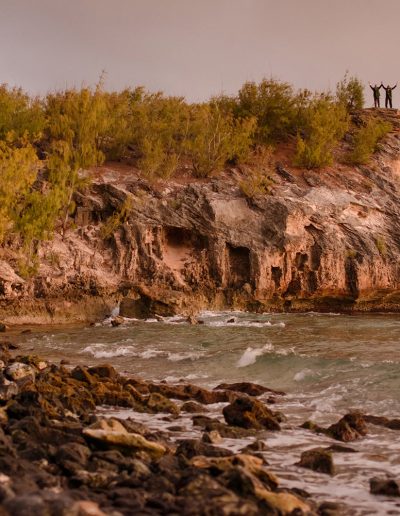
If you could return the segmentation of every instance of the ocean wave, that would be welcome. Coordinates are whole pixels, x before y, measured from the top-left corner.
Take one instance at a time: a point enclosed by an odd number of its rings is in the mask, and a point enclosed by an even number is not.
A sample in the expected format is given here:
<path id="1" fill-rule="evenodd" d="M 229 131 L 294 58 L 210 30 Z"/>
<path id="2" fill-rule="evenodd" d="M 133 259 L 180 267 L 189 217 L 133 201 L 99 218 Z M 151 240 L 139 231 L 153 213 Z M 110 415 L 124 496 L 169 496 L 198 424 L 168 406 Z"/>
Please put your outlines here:
<path id="1" fill-rule="evenodd" d="M 187 360 L 191 360 L 193 361 L 198 359 L 204 354 L 197 352 L 179 352 L 175 353 L 168 353 L 167 356 L 167 360 L 174 362 L 182 361 Z"/>
<path id="2" fill-rule="evenodd" d="M 95 358 L 110 358 L 122 356 L 135 356 L 136 354 L 133 346 L 120 346 L 115 349 L 105 349 L 106 346 L 101 344 L 95 344 L 86 347 L 80 352 L 90 354 Z"/>
<path id="3" fill-rule="evenodd" d="M 307 368 L 300 371 L 294 375 L 294 380 L 297 382 L 299 382 L 311 377 L 315 376 L 316 372 L 312 370 Z"/>
<path id="4" fill-rule="evenodd" d="M 272 343 L 267 343 L 261 348 L 256 348 L 248 347 L 242 355 L 239 360 L 237 364 L 238 368 L 246 367 L 255 363 L 258 357 L 270 352 L 274 349 Z"/>

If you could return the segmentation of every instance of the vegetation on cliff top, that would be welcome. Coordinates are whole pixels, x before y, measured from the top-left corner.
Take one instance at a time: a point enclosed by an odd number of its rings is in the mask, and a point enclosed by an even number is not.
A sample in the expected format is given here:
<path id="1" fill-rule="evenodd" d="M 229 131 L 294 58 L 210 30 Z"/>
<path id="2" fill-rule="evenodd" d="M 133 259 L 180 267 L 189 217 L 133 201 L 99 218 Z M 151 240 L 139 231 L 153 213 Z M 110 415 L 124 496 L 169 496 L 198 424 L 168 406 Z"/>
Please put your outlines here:
<path id="1" fill-rule="evenodd" d="M 266 78 L 258 84 L 251 82 L 244 84 L 236 96 L 218 96 L 207 102 L 190 104 L 182 98 L 147 92 L 141 87 L 115 92 L 104 91 L 102 81 L 94 88 L 72 89 L 50 93 L 45 98 L 31 97 L 20 89 L 0 85 L 0 244 L 17 240 L 23 246 L 28 263 L 34 261 L 39 242 L 49 237 L 55 229 L 65 234 L 70 214 L 74 211 L 74 192 L 87 182 L 83 170 L 108 160 L 129 160 L 137 165 L 145 177 L 152 181 L 173 176 L 182 167 L 196 177 L 207 177 L 224 169 L 227 164 L 251 163 L 253 158 L 281 142 L 296 141 L 295 165 L 308 168 L 318 168 L 332 162 L 333 151 L 350 127 L 350 111 L 363 105 L 363 88 L 358 79 L 345 77 L 337 86 L 336 94 L 294 90 L 289 84 Z M 375 149 L 378 141 L 391 128 L 376 121 L 358 129 L 353 138 L 354 145 L 347 158 L 353 163 L 364 163 Z M 270 177 L 256 171 L 241 183 L 242 192 L 251 196 L 269 193 Z"/>

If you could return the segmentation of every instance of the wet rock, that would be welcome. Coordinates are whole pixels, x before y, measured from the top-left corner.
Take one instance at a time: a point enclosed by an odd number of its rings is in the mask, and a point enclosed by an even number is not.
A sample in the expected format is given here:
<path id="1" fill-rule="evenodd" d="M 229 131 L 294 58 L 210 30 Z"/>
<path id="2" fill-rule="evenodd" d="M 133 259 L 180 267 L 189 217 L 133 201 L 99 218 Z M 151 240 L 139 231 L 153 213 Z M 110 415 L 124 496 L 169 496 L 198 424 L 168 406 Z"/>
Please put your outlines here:
<path id="1" fill-rule="evenodd" d="M 88 368 L 79 366 L 77 366 L 70 373 L 71 377 L 81 382 L 84 382 L 90 385 L 94 384 L 95 380 L 92 375 L 88 372 Z"/>
<path id="2" fill-rule="evenodd" d="M 383 495 L 395 497 L 400 497 L 400 481 L 396 479 L 392 478 L 385 478 L 375 477 L 370 479 L 370 493 L 377 495 Z"/>
<path id="3" fill-rule="evenodd" d="M 249 382 L 240 382 L 236 383 L 223 383 L 218 385 L 214 390 L 227 390 L 244 393 L 251 396 L 259 396 L 267 392 L 272 393 L 278 395 L 284 395 L 285 393 L 281 391 L 276 391 L 268 388 L 261 385 Z"/>
<path id="4" fill-rule="evenodd" d="M 85 428 L 83 431 L 83 435 L 90 441 L 101 444 L 109 448 L 116 448 L 122 450 L 133 452 L 143 451 L 152 457 L 156 458 L 160 457 L 166 452 L 166 448 L 162 445 L 148 440 L 144 437 L 142 435 L 128 432 L 123 425 L 116 420 L 103 420 L 100 424 L 90 428 Z"/>
<path id="5" fill-rule="evenodd" d="M 223 414 L 225 419 L 228 424 L 249 429 L 257 429 L 280 430 L 280 426 L 276 416 L 271 410 L 258 400 L 247 397 L 239 397 L 223 409 Z"/>
<path id="6" fill-rule="evenodd" d="M 357 413 L 348 413 L 336 423 L 332 425 L 327 429 L 326 434 L 332 437 L 337 440 L 347 442 L 359 439 L 367 434 L 367 429 L 364 418 L 361 414 Z"/>
<path id="7" fill-rule="evenodd" d="M 317 448 L 309 450 L 302 453 L 300 461 L 295 465 L 313 470 L 314 471 L 330 475 L 334 475 L 334 465 L 332 456 L 331 452 L 328 451 L 322 448 Z"/>
<path id="8" fill-rule="evenodd" d="M 341 504 L 334 502 L 327 501 L 322 503 L 321 503 L 318 508 L 318 515 L 321 516 L 341 516 L 346 512 Z"/>
<path id="9" fill-rule="evenodd" d="M 0 400 L 3 401 L 7 401 L 14 397 L 18 392 L 18 387 L 16 383 L 14 382 L 4 381 L 0 386 Z"/>
<path id="10" fill-rule="evenodd" d="M 191 413 L 204 413 L 208 412 L 208 409 L 203 405 L 199 403 L 191 401 L 186 401 L 188 402 L 183 403 L 181 407 L 181 411 Z"/>
<path id="11" fill-rule="evenodd" d="M 125 321 L 124 317 L 118 316 L 117 316 L 111 319 L 111 326 L 113 327 L 117 327 L 123 324 Z"/>
<path id="12" fill-rule="evenodd" d="M 364 415 L 364 420 L 368 423 L 375 424 L 373 425 L 381 426 L 394 430 L 400 430 L 400 419 L 389 419 L 389 418 L 370 415 Z"/>
<path id="13" fill-rule="evenodd" d="M 6 332 L 7 328 L 5 324 L 4 323 L 0 323 L 0 332 Z"/>
<path id="14" fill-rule="evenodd" d="M 327 452 L 328 451 L 340 453 L 358 453 L 356 452 L 358 451 L 353 448 L 336 444 L 334 444 L 326 448 Z"/>
<path id="15" fill-rule="evenodd" d="M 231 317 L 233 318 L 229 318 L 226 322 L 228 323 L 226 324 L 232 324 L 236 323 L 237 319 L 235 317 Z"/>
<path id="16" fill-rule="evenodd" d="M 114 367 L 109 364 L 103 364 L 99 365 L 93 366 L 88 369 L 89 374 L 98 376 L 100 378 L 106 378 L 114 381 L 118 379 L 119 378 L 119 374 L 117 372 Z"/>
<path id="17" fill-rule="evenodd" d="M 220 435 L 224 438 L 229 438 L 236 439 L 250 436 L 254 434 L 254 429 L 247 429 L 239 427 L 231 426 L 225 424 L 221 422 L 217 419 L 204 416 L 193 416 L 192 420 L 194 426 L 201 426 L 204 430 L 209 432 L 214 430 L 218 431 Z"/>
<path id="18" fill-rule="evenodd" d="M 202 436 L 202 442 L 213 444 L 218 444 L 222 442 L 222 438 L 218 431 L 217 430 L 213 430 L 209 432 L 205 432 Z"/>
<path id="19" fill-rule="evenodd" d="M 219 447 L 214 446 L 196 439 L 178 440 L 178 446 L 175 453 L 178 455 L 182 454 L 189 459 L 193 458 L 195 456 L 218 457 L 225 457 L 233 455 L 233 452 Z"/>
<path id="20" fill-rule="evenodd" d="M 348 442 L 358 439 L 366 435 L 367 429 L 363 415 L 356 412 L 347 414 L 344 416 L 336 423 L 327 428 L 323 428 L 311 421 L 306 421 L 301 427 L 312 431 L 316 433 L 321 433 L 339 441 Z"/>
<path id="21" fill-rule="evenodd" d="M 159 412 L 164 412 L 173 414 L 178 415 L 180 411 L 179 407 L 173 402 L 164 396 L 158 393 L 152 393 L 149 397 L 147 401 L 147 407 L 152 411 L 156 413 Z"/>
<path id="22" fill-rule="evenodd" d="M 262 452 L 267 450 L 268 448 L 264 441 L 257 439 L 251 443 L 244 447 L 241 451 L 243 453 Z"/>
<path id="23" fill-rule="evenodd" d="M 82 469 L 86 466 L 91 453 L 90 449 L 88 447 L 78 443 L 73 442 L 66 444 L 60 446 L 57 451 L 54 459 L 56 463 L 63 467 L 63 468 L 69 472 L 76 473 L 80 469 Z"/>
<path id="24" fill-rule="evenodd" d="M 21 362 L 15 362 L 9 366 L 5 370 L 5 374 L 10 380 L 17 381 L 27 378 L 34 380 L 35 378 L 35 371 L 31 366 Z"/>
<path id="25" fill-rule="evenodd" d="M 220 391 L 210 391 L 192 384 L 187 384 L 171 385 L 164 383 L 156 384 L 148 383 L 148 389 L 152 392 L 157 392 L 169 398 L 173 398 L 185 401 L 188 400 L 195 400 L 204 404 L 211 404 L 230 401 L 230 397 L 228 392 Z"/>

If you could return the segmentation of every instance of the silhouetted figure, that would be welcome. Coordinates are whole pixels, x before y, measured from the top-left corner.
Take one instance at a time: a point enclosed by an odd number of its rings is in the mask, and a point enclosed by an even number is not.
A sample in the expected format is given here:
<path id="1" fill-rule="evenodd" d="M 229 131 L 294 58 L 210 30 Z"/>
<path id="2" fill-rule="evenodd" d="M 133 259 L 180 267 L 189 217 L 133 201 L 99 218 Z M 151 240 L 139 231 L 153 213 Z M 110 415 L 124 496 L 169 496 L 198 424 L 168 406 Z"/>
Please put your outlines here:
<path id="1" fill-rule="evenodd" d="M 374 107 L 376 108 L 380 108 L 380 88 L 384 86 L 382 84 L 379 86 L 375 84 L 373 87 L 369 82 L 369 85 L 373 92 L 374 103 Z"/>
<path id="2" fill-rule="evenodd" d="M 381 87 L 383 87 L 384 88 L 386 93 L 385 98 L 385 108 L 392 108 L 392 92 L 397 86 L 397 82 L 395 86 L 391 87 L 388 84 L 386 88 L 381 82 Z"/>

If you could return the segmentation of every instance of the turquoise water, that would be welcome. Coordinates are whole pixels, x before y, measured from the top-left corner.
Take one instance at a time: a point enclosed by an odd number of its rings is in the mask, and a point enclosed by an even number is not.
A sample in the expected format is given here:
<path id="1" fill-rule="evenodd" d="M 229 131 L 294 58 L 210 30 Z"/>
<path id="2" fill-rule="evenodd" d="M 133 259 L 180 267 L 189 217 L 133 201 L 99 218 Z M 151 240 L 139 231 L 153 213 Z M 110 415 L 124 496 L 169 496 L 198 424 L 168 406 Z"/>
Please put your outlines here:
<path id="1" fill-rule="evenodd" d="M 374 315 L 350 316 L 331 314 L 255 314 L 230 312 L 201 314 L 202 325 L 190 326 L 177 317 L 158 322 L 154 320 L 143 322 L 129 321 L 117 328 L 111 327 L 108 321 L 91 328 L 54 329 L 18 336 L 22 348 L 56 361 L 67 359 L 72 364 L 111 363 L 122 372 L 148 379 L 175 381 L 182 379 L 210 387 L 224 381 L 251 381 L 287 392 L 287 396 L 278 401 L 277 408 L 288 416 L 282 432 L 264 436 L 270 449 L 265 456 L 285 484 L 306 488 L 317 497 L 344 502 L 351 514 L 400 514 L 400 509 L 393 501 L 369 495 L 368 479 L 375 475 L 390 474 L 400 476 L 400 432 L 371 426 L 367 438 L 351 444 L 359 453 L 334 455 L 338 473 L 332 479 L 294 466 L 302 451 L 315 446 L 332 444 L 331 440 L 300 429 L 298 425 L 310 418 L 323 425 L 336 421 L 349 410 L 356 409 L 369 414 L 400 417 L 400 317 L 396 315 Z M 195 431 L 187 418 L 188 433 Z M 224 443 L 233 447 L 244 443 Z M 160 421 L 154 418 L 153 425 L 161 425 Z M 215 407 L 216 414 L 220 414 L 221 407 Z"/>

